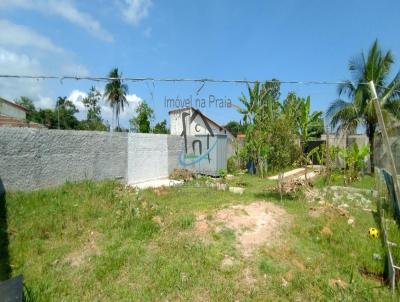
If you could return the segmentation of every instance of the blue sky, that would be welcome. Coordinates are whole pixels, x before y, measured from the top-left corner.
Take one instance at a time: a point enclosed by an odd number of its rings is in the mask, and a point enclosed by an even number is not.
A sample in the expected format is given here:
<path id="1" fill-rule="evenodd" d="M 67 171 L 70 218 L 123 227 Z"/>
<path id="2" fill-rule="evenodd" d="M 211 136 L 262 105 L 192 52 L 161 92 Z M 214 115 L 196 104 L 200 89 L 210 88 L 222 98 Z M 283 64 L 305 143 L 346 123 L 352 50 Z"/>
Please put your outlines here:
<path id="1" fill-rule="evenodd" d="M 316 80 L 339 81 L 350 77 L 347 68 L 349 59 L 369 47 L 377 37 L 384 49 L 391 49 L 397 59 L 393 72 L 400 70 L 400 42 L 398 38 L 400 2 L 393 0 L 374 1 L 342 0 L 328 1 L 306 0 L 258 1 L 209 1 L 111 0 L 92 0 L 88 1 L 68 0 L 0 0 L 0 73 L 105 76 L 112 67 L 118 67 L 125 76 L 140 77 L 172 77 L 264 80 L 275 78 L 282 80 Z M 157 121 L 168 117 L 168 109 L 164 105 L 164 98 L 186 98 L 190 96 L 208 99 L 210 94 L 220 98 L 230 98 L 235 104 L 246 86 L 235 84 L 206 84 L 196 96 L 201 84 L 196 83 L 128 83 L 131 105 L 121 117 L 123 126 L 127 126 L 136 104 L 144 98 L 155 110 Z M 79 100 L 92 84 L 101 89 L 105 84 L 80 81 L 62 81 L 0 80 L 0 95 L 12 99 L 21 95 L 31 96 L 39 107 L 53 107 L 57 95 L 70 96 L 81 110 L 80 116 L 86 115 Z M 282 84 L 282 98 L 291 90 L 303 96 L 311 95 L 313 110 L 324 110 L 336 96 L 336 86 L 302 85 Z M 206 107 L 202 110 L 221 125 L 231 119 L 241 119 L 235 109 Z M 109 120 L 110 112 L 104 104 L 104 117 Z"/>

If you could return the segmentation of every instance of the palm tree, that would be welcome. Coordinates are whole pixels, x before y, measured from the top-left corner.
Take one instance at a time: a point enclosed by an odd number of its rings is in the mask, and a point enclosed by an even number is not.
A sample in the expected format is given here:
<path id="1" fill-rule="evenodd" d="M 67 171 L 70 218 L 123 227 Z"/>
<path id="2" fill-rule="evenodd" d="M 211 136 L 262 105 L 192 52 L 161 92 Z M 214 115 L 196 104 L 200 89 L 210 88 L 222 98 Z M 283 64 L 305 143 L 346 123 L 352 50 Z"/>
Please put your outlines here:
<path id="1" fill-rule="evenodd" d="M 109 103 L 113 111 L 113 131 L 115 128 L 115 119 L 117 123 L 117 128 L 119 128 L 119 117 L 121 110 L 124 111 L 124 105 L 129 105 L 126 98 L 126 94 L 128 93 L 128 86 L 121 81 L 122 73 L 119 73 L 118 68 L 114 68 L 109 72 L 108 77 L 112 79 L 106 84 L 105 88 L 104 97 Z"/>
<path id="2" fill-rule="evenodd" d="M 396 75 L 392 81 L 389 81 L 390 70 L 394 60 L 391 51 L 383 53 L 377 40 L 375 40 L 366 57 L 363 52 L 358 56 L 351 59 L 349 63 L 349 69 L 353 76 L 353 81 L 348 80 L 338 86 L 339 99 L 335 100 L 328 109 L 326 114 L 330 121 L 331 126 L 339 131 L 354 131 L 360 126 L 365 127 L 365 131 L 369 140 L 371 172 L 374 173 L 374 154 L 373 149 L 375 132 L 378 125 L 370 91 L 367 84 L 370 80 L 374 82 L 381 105 L 386 118 L 400 117 L 400 72 Z M 344 95 L 348 97 L 351 101 L 346 101 L 339 98 Z"/>

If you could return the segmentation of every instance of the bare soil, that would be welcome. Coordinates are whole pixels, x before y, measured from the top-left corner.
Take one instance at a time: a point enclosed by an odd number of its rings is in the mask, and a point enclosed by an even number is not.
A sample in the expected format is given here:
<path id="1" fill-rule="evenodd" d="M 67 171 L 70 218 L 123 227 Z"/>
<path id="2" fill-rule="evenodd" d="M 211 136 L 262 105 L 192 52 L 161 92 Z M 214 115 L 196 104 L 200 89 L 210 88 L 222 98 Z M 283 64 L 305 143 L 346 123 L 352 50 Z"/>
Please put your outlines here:
<path id="1" fill-rule="evenodd" d="M 289 222 L 289 216 L 285 210 L 279 206 L 269 202 L 260 201 L 245 205 L 236 205 L 217 211 L 212 219 L 208 221 L 204 219 L 204 215 L 199 215 L 195 225 L 195 233 L 199 235 L 203 234 L 212 230 L 217 231 L 221 230 L 221 224 L 235 232 L 238 248 L 244 256 L 250 256 L 255 249 L 265 244 L 272 245 L 280 242 L 282 226 Z"/>
<path id="2" fill-rule="evenodd" d="M 93 231 L 92 231 L 89 236 L 89 237 L 82 248 L 74 251 L 69 254 L 65 259 L 65 262 L 69 264 L 72 267 L 79 267 L 83 265 L 86 261 L 90 259 L 91 256 L 96 256 L 100 255 L 100 250 L 97 244 L 97 241 L 101 238 L 101 234 L 97 232 Z"/>

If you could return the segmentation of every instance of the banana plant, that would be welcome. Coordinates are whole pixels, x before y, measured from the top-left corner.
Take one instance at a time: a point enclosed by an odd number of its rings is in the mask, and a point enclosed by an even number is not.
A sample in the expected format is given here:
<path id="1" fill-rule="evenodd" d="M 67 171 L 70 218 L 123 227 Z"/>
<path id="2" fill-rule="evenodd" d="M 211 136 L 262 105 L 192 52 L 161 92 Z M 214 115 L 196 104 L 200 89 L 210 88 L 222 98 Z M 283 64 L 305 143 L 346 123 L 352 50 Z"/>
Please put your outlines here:
<path id="1" fill-rule="evenodd" d="M 359 178 L 359 175 L 366 166 L 365 158 L 369 155 L 369 145 L 364 145 L 360 148 L 355 142 L 346 148 L 339 151 L 339 156 L 344 160 L 346 165 L 345 172 L 346 180 L 350 183 Z"/>

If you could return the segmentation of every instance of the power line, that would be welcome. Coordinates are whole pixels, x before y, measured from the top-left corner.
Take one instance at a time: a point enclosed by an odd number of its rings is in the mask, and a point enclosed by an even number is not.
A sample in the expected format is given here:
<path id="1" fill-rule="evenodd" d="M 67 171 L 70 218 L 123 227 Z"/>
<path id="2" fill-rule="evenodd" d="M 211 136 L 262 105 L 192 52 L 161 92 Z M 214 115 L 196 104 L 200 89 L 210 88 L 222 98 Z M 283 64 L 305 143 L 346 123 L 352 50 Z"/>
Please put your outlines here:
<path id="1" fill-rule="evenodd" d="M 311 80 L 301 81 L 295 80 L 297 81 L 267 80 L 262 81 L 256 80 L 248 80 L 244 79 L 238 80 L 203 78 L 165 78 L 143 77 L 101 77 L 77 76 L 73 76 L 67 75 L 63 76 L 45 75 L 18 75 L 0 74 L 0 78 L 28 79 L 45 80 L 78 80 L 101 81 L 109 81 L 116 80 L 138 82 L 148 81 L 159 82 L 178 82 L 219 83 L 253 84 L 257 82 L 262 83 L 266 83 L 299 84 L 333 85 L 343 84 L 347 83 L 344 81 L 323 81 Z M 368 85 L 367 81 L 366 83 L 358 83 Z"/>
<path id="2" fill-rule="evenodd" d="M 308 85 L 333 85 L 348 84 L 348 81 L 337 81 L 315 80 L 274 80 L 276 79 L 268 80 L 251 80 L 241 79 L 239 80 L 203 78 L 165 78 L 143 77 L 115 77 L 83 76 L 76 76 L 66 75 L 62 76 L 48 75 L 26 75 L 4 74 L 0 74 L 0 78 L 19 79 L 46 80 L 59 80 L 61 83 L 65 80 L 84 80 L 100 82 L 101 81 L 110 81 L 117 80 L 131 82 L 145 82 L 149 81 L 153 82 L 185 82 L 202 83 L 200 90 L 203 88 L 205 83 L 223 83 L 244 84 L 267 83 L 293 84 Z M 368 85 L 368 82 L 361 82 L 357 85 Z M 377 87 L 384 88 L 389 88 L 378 84 Z M 394 90 L 393 92 L 400 93 L 400 90 Z"/>

